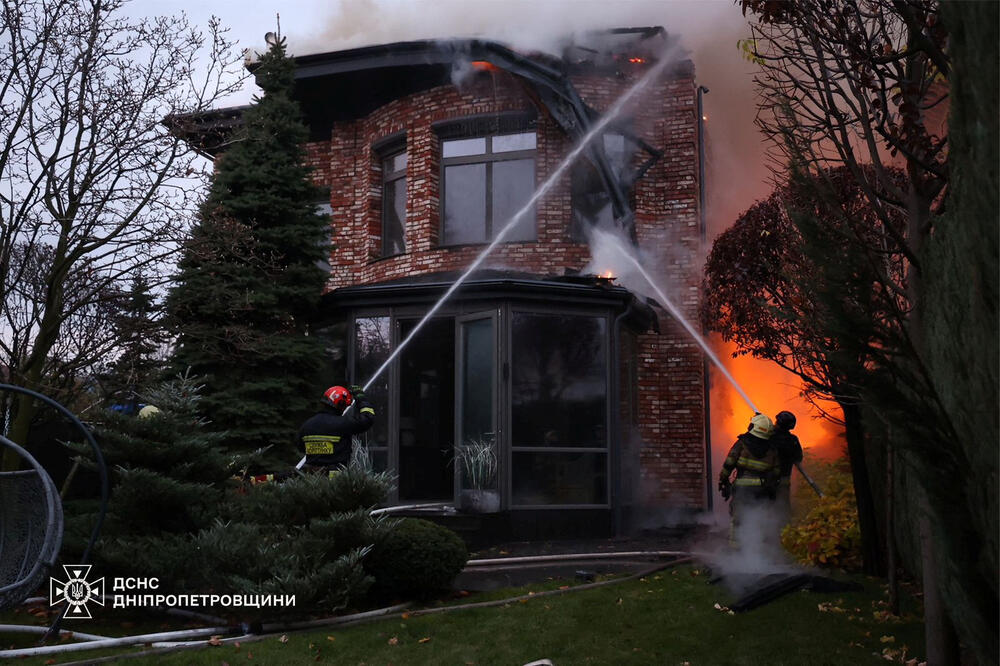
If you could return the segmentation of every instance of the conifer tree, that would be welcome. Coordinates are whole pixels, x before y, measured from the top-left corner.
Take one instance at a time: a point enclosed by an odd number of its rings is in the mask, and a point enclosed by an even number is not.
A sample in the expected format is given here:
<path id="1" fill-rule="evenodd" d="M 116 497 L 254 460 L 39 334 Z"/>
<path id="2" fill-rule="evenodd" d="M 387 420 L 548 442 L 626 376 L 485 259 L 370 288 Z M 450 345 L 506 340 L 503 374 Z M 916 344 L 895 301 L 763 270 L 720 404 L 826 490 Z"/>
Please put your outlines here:
<path id="1" fill-rule="evenodd" d="M 123 303 L 120 311 L 112 320 L 121 351 L 120 355 L 107 365 L 100 381 L 106 397 L 110 403 L 126 406 L 128 412 L 136 411 L 139 395 L 161 379 L 159 375 L 163 371 L 164 363 L 161 352 L 167 341 L 167 334 L 161 318 L 162 306 L 151 292 L 147 277 L 141 274 L 132 280 L 129 290 L 122 298 Z"/>
<path id="2" fill-rule="evenodd" d="M 373 581 L 363 565 L 366 555 L 394 526 L 396 521 L 370 515 L 370 509 L 384 501 L 394 481 L 390 473 L 374 473 L 361 455 L 336 476 L 293 476 L 282 481 L 251 484 L 237 478 L 245 469 L 245 456 L 228 456 L 218 444 L 225 434 L 209 432 L 206 421 L 197 416 L 200 382 L 183 375 L 142 394 L 143 401 L 159 410 L 139 417 L 107 411 L 96 431 L 111 472 L 111 497 L 100 541 L 94 551 L 94 562 L 105 577 L 157 577 L 164 593 L 202 593 L 295 595 L 297 606 L 284 612 L 334 611 L 362 598 Z M 66 552 L 70 562 L 82 552 L 96 515 L 93 499 L 68 502 Z M 82 456 L 90 456 L 89 447 L 77 446 Z"/>
<path id="3" fill-rule="evenodd" d="M 292 440 L 299 423 L 309 413 L 321 388 L 316 375 L 323 348 L 319 339 L 307 333 L 327 276 L 319 266 L 328 258 L 328 218 L 315 212 L 321 191 L 311 183 L 304 159 L 307 134 L 297 103 L 292 99 L 294 63 L 285 54 L 284 40 L 279 40 L 260 60 L 255 79 L 264 92 L 243 115 L 243 127 L 227 152 L 217 160 L 213 182 L 191 237 L 186 244 L 167 304 L 169 321 L 178 341 L 171 364 L 178 373 L 189 369 L 205 381 L 202 412 L 218 431 L 227 431 L 226 445 L 244 452 L 275 444 L 274 453 L 292 459 Z"/>
<path id="4" fill-rule="evenodd" d="M 211 525 L 218 515 L 225 482 L 231 475 L 230 462 L 220 445 L 221 434 L 207 431 L 204 420 L 197 416 L 199 384 L 191 377 L 181 376 L 157 386 L 142 395 L 142 401 L 157 408 L 150 415 L 137 416 L 109 410 L 103 414 L 96 428 L 96 434 L 111 475 L 112 490 L 99 548 L 95 550 L 96 561 L 111 574 L 138 575 L 144 567 L 147 571 L 169 571 L 183 567 L 183 557 L 174 557 L 170 552 L 179 552 L 193 533 Z M 67 550 L 73 552 L 80 551 L 93 524 L 91 512 L 96 508 L 91 500 L 80 500 L 67 505 Z M 78 448 L 84 459 L 90 458 L 89 446 Z"/>

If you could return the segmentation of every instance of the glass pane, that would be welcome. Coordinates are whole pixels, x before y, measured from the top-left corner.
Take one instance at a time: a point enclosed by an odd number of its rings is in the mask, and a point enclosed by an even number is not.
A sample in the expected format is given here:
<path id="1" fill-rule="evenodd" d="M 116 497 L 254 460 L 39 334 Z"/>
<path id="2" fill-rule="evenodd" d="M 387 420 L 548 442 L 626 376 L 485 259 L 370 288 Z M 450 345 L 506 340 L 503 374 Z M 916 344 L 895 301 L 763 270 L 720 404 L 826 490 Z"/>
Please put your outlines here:
<path id="1" fill-rule="evenodd" d="M 454 345 L 455 327 L 453 318 L 431 319 L 400 353 L 399 405 L 399 498 L 407 500 L 451 500 L 454 494 L 453 446 L 455 425 L 455 352 Z M 400 321 L 400 340 L 404 339 L 417 325 L 417 321 Z"/>
<path id="2" fill-rule="evenodd" d="M 407 153 L 403 152 L 386 158 L 383 168 L 386 174 L 403 171 L 405 171 L 407 164 Z"/>
<path id="3" fill-rule="evenodd" d="M 383 197 L 383 239 L 382 252 L 383 256 L 387 256 L 404 253 L 405 249 L 406 189 L 406 181 L 405 177 L 385 183 Z"/>
<path id="4" fill-rule="evenodd" d="M 566 453 L 520 452 L 515 451 L 512 455 L 512 504 L 519 505 L 569 504 L 605 504 L 607 500 L 607 456 L 603 453 Z"/>
<path id="5" fill-rule="evenodd" d="M 355 346 L 354 375 L 356 383 L 363 385 L 369 381 L 374 374 L 388 357 L 390 352 L 390 321 L 388 317 L 360 317 L 355 320 Z M 383 371 L 379 378 L 367 389 L 366 396 L 376 410 L 376 418 L 373 426 L 368 432 L 368 440 L 371 445 L 386 446 L 388 441 L 387 423 L 388 419 L 388 371 Z"/>
<path id="6" fill-rule="evenodd" d="M 482 242 L 486 240 L 485 230 L 486 164 L 473 164 L 447 167 L 445 173 L 444 223 L 442 244 L 447 245 Z"/>
<path id="7" fill-rule="evenodd" d="M 604 318 L 587 316 L 514 313 L 512 321 L 512 446 L 603 447 L 607 446 L 606 423 L 606 370 L 607 326 Z"/>
<path id="8" fill-rule="evenodd" d="M 536 134 L 533 132 L 495 136 L 492 141 L 492 151 L 496 153 L 523 150 L 532 150 L 536 148 Z"/>
<path id="9" fill-rule="evenodd" d="M 347 382 L 348 373 L 347 368 L 348 324 L 347 320 L 339 320 L 334 323 L 317 330 L 313 333 L 324 343 L 324 352 L 322 360 L 320 361 L 321 375 L 324 379 L 325 384 L 320 390 L 324 390 L 330 386 Z"/>
<path id="10" fill-rule="evenodd" d="M 442 142 L 442 155 L 444 158 L 486 154 L 486 140 L 484 137 L 476 138 L 453 140 L 447 140 Z"/>
<path id="11" fill-rule="evenodd" d="M 535 170 L 534 159 L 499 161 L 493 164 L 493 175 L 492 228 L 494 237 L 500 232 L 530 199 L 534 191 L 535 183 Z M 525 240 L 534 240 L 536 223 L 535 216 L 535 209 L 534 205 L 521 216 L 513 230 L 504 239 L 510 241 Z"/>
<path id="12" fill-rule="evenodd" d="M 493 372 L 494 350 L 493 328 L 491 319 L 482 319 L 461 323 L 462 347 L 462 444 L 492 438 L 494 433 L 493 424 Z"/>

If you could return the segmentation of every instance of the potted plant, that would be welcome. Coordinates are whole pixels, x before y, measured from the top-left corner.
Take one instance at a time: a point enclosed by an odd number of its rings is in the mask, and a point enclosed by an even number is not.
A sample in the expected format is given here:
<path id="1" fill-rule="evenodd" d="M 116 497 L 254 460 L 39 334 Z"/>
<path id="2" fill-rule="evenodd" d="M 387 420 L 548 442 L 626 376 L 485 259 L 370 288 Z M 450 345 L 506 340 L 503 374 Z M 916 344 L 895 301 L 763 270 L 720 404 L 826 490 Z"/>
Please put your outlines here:
<path id="1" fill-rule="evenodd" d="M 456 454 L 461 469 L 463 481 L 460 497 L 460 509 L 470 513 L 496 513 L 500 507 L 500 496 L 496 486 L 498 464 L 493 442 L 489 439 L 470 439 L 465 445 L 457 447 Z"/>

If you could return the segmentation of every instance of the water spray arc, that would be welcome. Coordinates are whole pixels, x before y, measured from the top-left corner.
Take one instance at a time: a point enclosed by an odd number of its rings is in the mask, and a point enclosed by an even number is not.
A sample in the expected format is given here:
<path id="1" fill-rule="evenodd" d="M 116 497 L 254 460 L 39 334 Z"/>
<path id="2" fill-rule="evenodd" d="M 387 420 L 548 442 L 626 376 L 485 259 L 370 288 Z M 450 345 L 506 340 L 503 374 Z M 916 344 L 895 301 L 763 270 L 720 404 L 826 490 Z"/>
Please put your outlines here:
<path id="1" fill-rule="evenodd" d="M 429 320 L 433 317 L 474 271 L 478 269 L 495 248 L 506 238 L 520 220 L 534 205 L 543 196 L 553 187 L 558 180 L 592 142 L 601 135 L 610 123 L 618 116 L 629 101 L 656 79 L 673 60 L 669 49 L 657 64 L 652 67 L 605 112 L 600 119 L 554 170 L 526 203 L 504 226 L 416 325 L 363 386 L 366 391 L 392 363 Z"/>
<path id="2" fill-rule="evenodd" d="M 594 232 L 602 235 L 602 240 L 607 242 L 636 268 L 658 297 L 660 302 L 667 310 L 682 326 L 692 338 L 701 348 L 705 354 L 737 391 L 747 404 L 756 413 L 760 411 L 703 338 L 685 318 L 680 311 L 657 284 L 643 266 L 636 256 L 624 246 L 620 239 L 604 232 Z"/>

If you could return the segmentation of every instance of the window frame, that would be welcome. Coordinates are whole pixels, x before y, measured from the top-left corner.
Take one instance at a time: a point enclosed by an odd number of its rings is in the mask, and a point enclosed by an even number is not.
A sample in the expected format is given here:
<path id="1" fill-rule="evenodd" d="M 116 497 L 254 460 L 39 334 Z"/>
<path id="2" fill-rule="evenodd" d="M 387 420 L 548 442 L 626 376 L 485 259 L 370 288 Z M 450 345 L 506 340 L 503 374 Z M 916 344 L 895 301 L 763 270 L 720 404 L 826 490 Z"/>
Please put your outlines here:
<path id="1" fill-rule="evenodd" d="M 545 308 L 532 304 L 512 302 L 507 305 L 506 325 L 503 332 L 505 343 L 503 362 L 510 369 L 504 371 L 504 402 L 502 414 L 504 421 L 504 465 L 506 472 L 504 495 L 504 506 L 510 510 L 582 509 L 611 508 L 613 500 L 613 480 L 612 431 L 612 393 L 611 388 L 613 379 L 614 349 L 612 342 L 612 322 L 607 311 L 603 309 L 570 306 Z M 590 317 L 603 319 L 605 327 L 604 346 L 604 373 L 607 399 L 605 403 L 605 439 L 603 447 L 535 446 L 515 446 L 513 440 L 513 356 L 515 352 L 513 320 L 516 314 Z M 605 488 L 603 502 L 584 504 L 516 504 L 513 496 L 514 454 L 519 452 L 528 453 L 603 453 L 605 457 Z"/>
<path id="2" fill-rule="evenodd" d="M 406 221 L 408 210 L 408 182 L 409 158 L 405 134 L 398 134 L 386 138 L 373 146 L 374 155 L 377 160 L 380 174 L 379 184 L 380 200 L 380 245 L 378 257 L 380 259 L 403 255 L 407 254 Z M 402 229 L 402 251 L 390 253 L 387 248 L 386 238 L 388 209 L 387 202 L 387 186 L 400 180 L 404 180 L 404 215 L 401 221 Z M 387 171 L 387 162 L 400 155 L 406 156 L 406 163 L 403 169 L 391 172 Z"/>
<path id="3" fill-rule="evenodd" d="M 477 116 L 435 124 L 434 128 L 439 140 L 438 152 L 439 158 L 439 204 L 438 247 L 447 248 L 486 244 L 494 240 L 493 199 L 493 165 L 498 162 L 532 159 L 534 169 L 534 180 L 532 193 L 537 185 L 538 175 L 538 133 L 534 114 L 525 113 L 512 113 L 499 115 Z M 484 240 L 453 243 L 445 243 L 447 187 L 446 171 L 448 167 L 485 164 L 485 199 Z M 535 136 L 535 148 L 515 151 L 493 152 L 493 137 L 532 132 Z M 485 139 L 485 152 L 474 155 L 444 158 L 444 143 L 448 141 L 478 138 Z M 533 231 L 531 239 L 513 239 L 504 242 L 538 242 L 537 208 L 533 220 Z"/>

